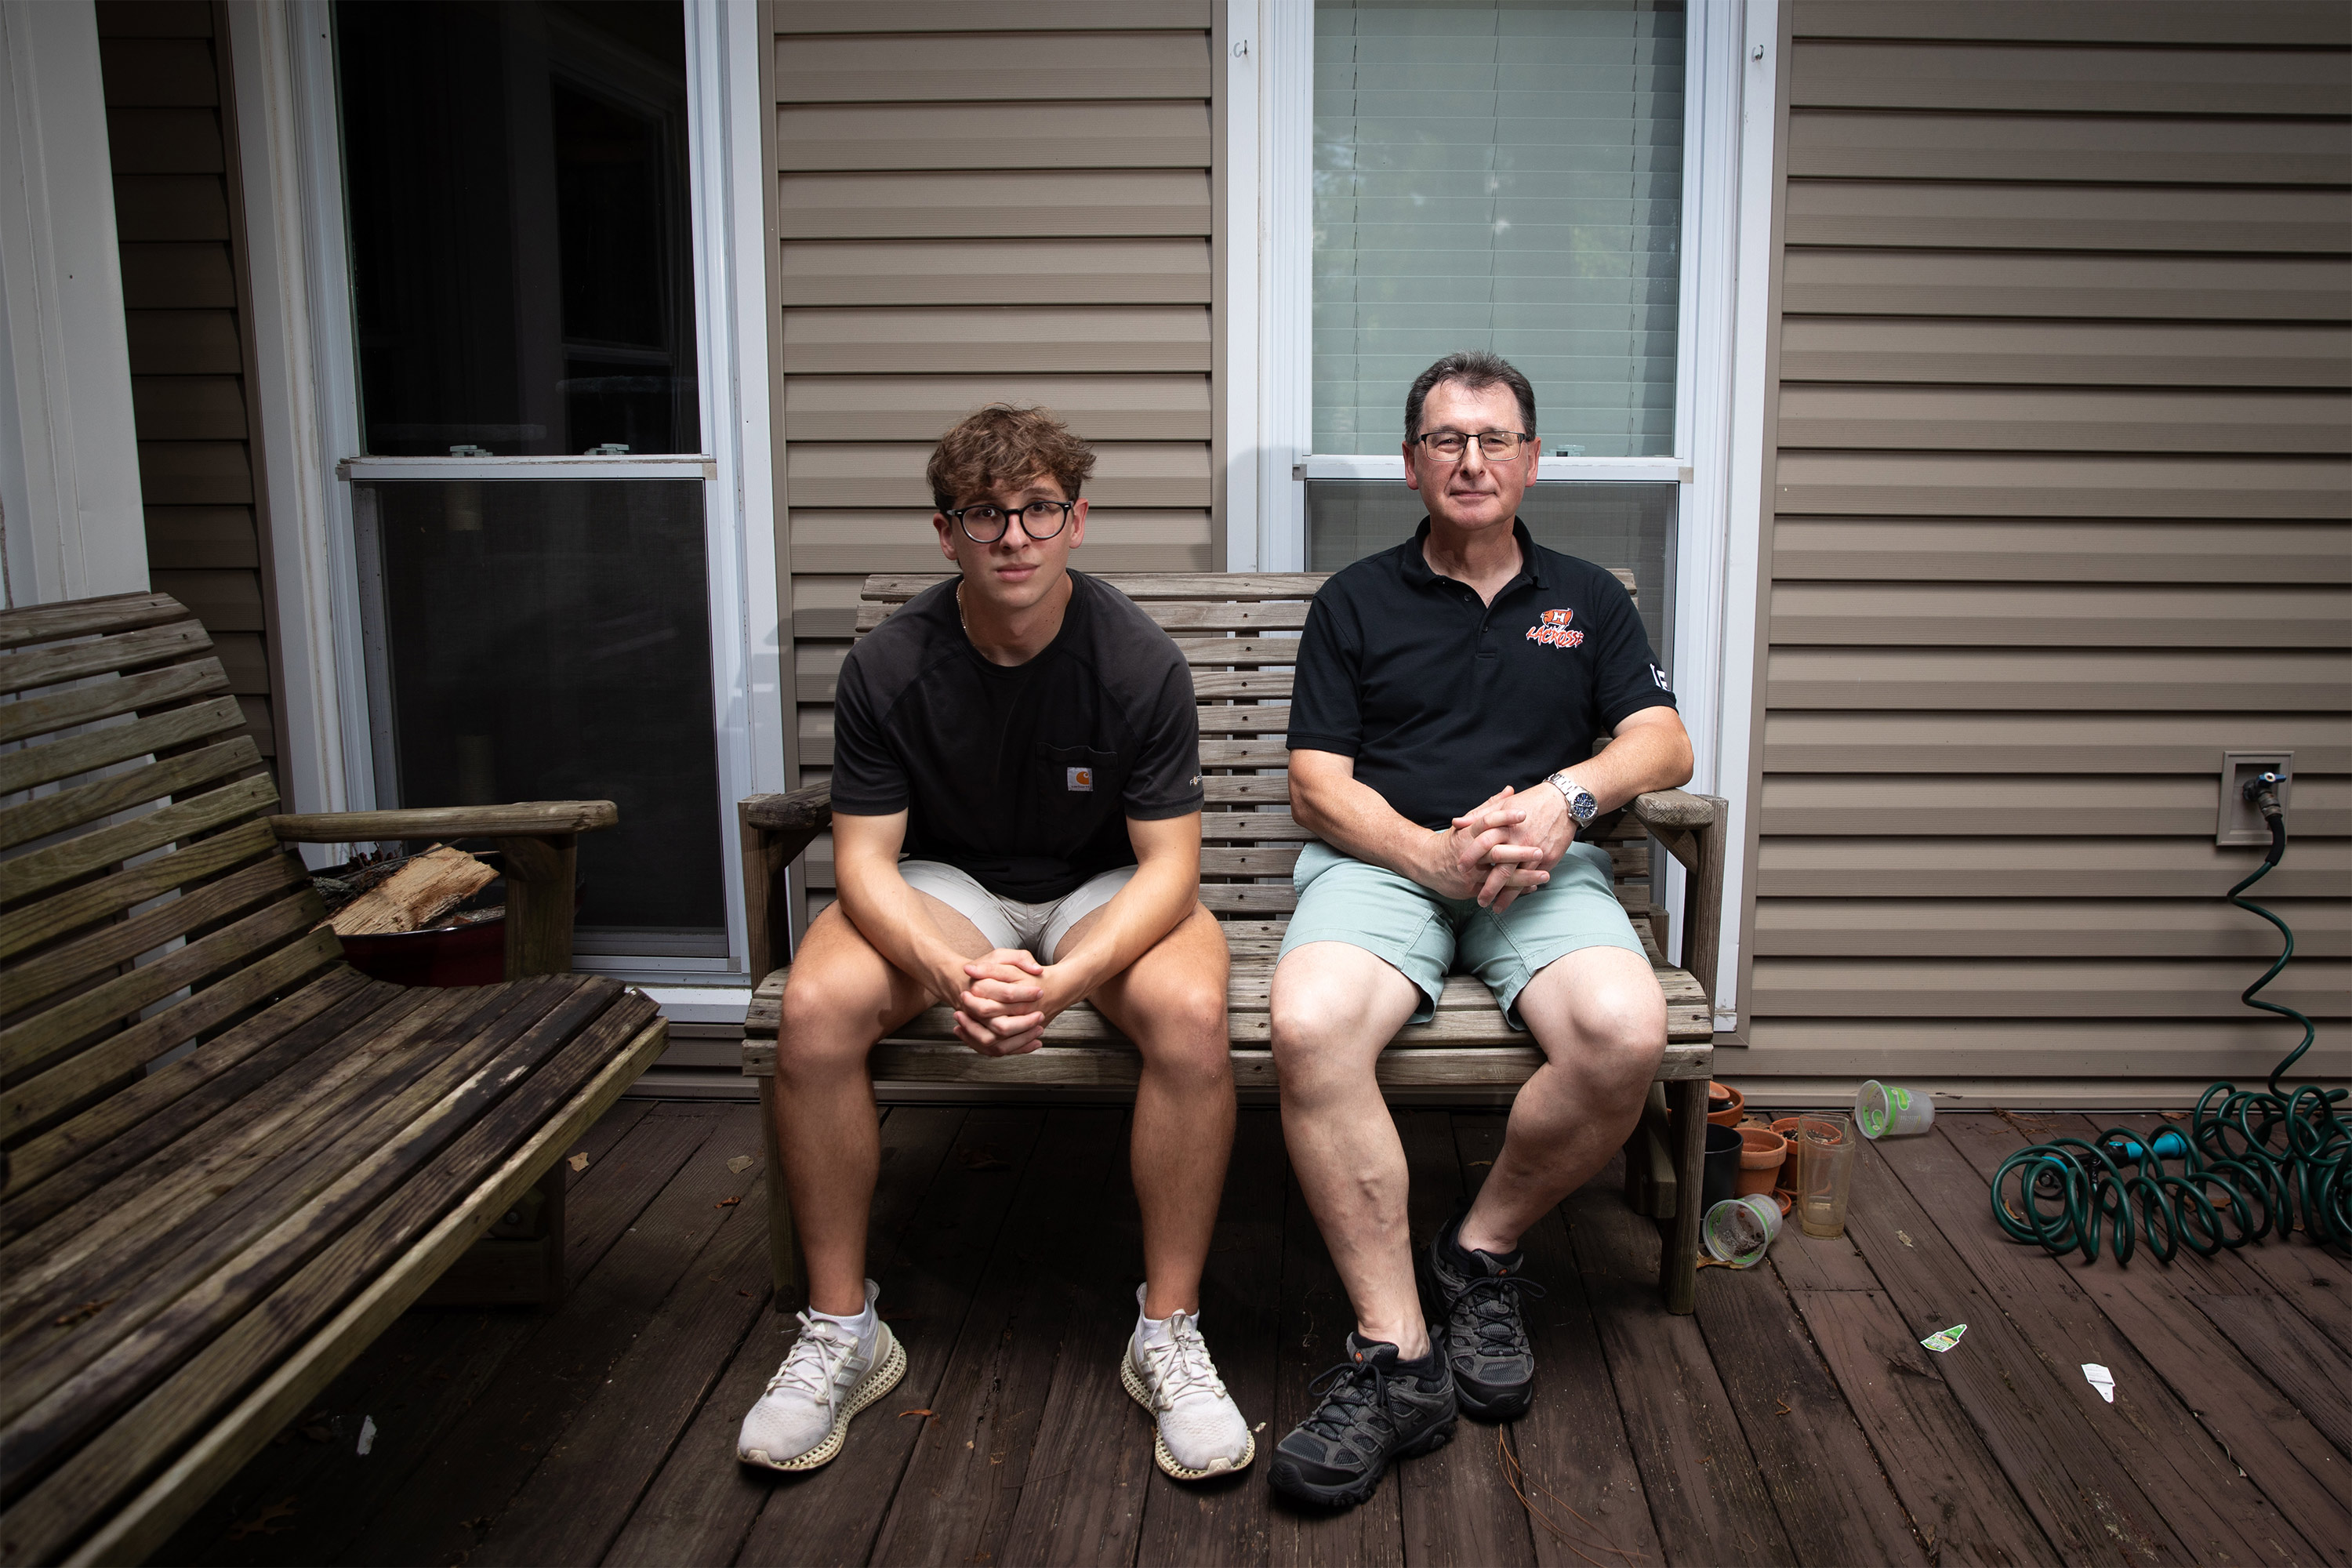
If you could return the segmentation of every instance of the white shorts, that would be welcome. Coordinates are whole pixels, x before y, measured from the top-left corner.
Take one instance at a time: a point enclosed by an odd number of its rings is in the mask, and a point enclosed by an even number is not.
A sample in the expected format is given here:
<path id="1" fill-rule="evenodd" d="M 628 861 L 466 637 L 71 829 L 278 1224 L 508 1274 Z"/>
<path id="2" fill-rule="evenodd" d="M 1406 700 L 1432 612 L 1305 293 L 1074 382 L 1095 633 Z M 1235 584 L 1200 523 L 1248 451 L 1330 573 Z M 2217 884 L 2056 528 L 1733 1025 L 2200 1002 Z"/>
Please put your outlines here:
<path id="1" fill-rule="evenodd" d="M 1052 963 L 1063 941 L 1078 922 L 1110 901 L 1138 871 L 1132 864 L 1096 875 L 1059 900 L 1036 904 L 1012 900 L 992 893 L 964 870 L 943 863 L 908 859 L 898 862 L 898 869 L 909 887 L 940 900 L 967 918 L 996 949 L 1026 951 L 1042 963 Z"/>

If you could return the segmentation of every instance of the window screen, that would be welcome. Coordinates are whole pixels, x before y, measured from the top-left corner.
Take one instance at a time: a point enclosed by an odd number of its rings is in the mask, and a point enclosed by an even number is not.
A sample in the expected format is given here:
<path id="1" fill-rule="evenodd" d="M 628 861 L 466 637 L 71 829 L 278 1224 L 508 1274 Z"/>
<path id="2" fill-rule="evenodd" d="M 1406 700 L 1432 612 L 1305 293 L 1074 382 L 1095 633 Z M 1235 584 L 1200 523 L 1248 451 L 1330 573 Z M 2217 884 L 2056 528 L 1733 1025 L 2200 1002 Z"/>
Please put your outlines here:
<path id="1" fill-rule="evenodd" d="M 1444 353 L 1478 347 L 1503 354 L 1533 380 L 1546 455 L 1633 457 L 1672 455 L 1679 269 L 1685 20 L 1679 0 L 1507 0 L 1441 5 L 1317 0 L 1314 97 L 1313 451 L 1336 454 L 1394 452 L 1401 438 L 1403 398 L 1413 377 Z"/>

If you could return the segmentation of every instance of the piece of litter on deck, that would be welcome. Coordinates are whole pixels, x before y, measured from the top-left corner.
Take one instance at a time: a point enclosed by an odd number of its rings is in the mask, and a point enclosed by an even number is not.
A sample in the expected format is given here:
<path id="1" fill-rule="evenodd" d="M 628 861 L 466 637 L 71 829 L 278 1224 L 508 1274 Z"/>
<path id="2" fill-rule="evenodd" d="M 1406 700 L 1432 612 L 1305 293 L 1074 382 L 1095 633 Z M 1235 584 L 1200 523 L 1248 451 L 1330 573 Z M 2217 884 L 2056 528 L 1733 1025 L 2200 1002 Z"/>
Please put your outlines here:
<path id="1" fill-rule="evenodd" d="M 753 1161 L 751 1155 L 740 1155 L 726 1161 L 726 1167 L 731 1173 L 740 1173 L 750 1167 Z"/>
<path id="2" fill-rule="evenodd" d="M 1937 1331 L 1920 1342 L 1925 1348 L 1938 1353 L 1947 1352 L 1959 1342 L 1969 1326 L 1964 1322 Z"/>
<path id="3" fill-rule="evenodd" d="M 2082 1363 L 2082 1370 L 2087 1381 L 2100 1394 L 2105 1401 L 2112 1405 L 2115 1399 L 2115 1381 L 2111 1371 L 2105 1366 L 2096 1363 Z"/>
<path id="4" fill-rule="evenodd" d="M 370 1454 L 377 1430 L 373 1417 L 364 1417 L 357 1441 L 356 1452 L 358 1456 L 364 1457 Z"/>
<path id="5" fill-rule="evenodd" d="M 1898 1229 L 1895 1234 L 1899 1241 L 1907 1248 L 1916 1248 L 1912 1238 L 1905 1231 Z"/>
<path id="6" fill-rule="evenodd" d="M 578 1152 L 569 1157 L 567 1163 L 571 1170 L 576 1173 L 584 1172 L 590 1164 L 589 1156 L 584 1152 Z"/>

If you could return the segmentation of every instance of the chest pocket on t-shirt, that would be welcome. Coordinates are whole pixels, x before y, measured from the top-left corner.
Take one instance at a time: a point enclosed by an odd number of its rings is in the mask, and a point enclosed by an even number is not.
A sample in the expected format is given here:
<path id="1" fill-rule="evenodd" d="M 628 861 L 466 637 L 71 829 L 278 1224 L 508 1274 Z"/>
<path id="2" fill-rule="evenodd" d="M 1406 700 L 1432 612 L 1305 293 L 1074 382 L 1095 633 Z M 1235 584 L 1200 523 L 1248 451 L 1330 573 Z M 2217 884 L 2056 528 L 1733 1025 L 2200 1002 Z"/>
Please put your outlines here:
<path id="1" fill-rule="evenodd" d="M 1127 773 L 1118 753 L 1083 747 L 1058 747 L 1040 742 L 1034 747 L 1033 799 L 1040 812 L 1037 824 L 1045 840 L 1069 852 L 1091 838 L 1106 820 L 1119 815 Z"/>

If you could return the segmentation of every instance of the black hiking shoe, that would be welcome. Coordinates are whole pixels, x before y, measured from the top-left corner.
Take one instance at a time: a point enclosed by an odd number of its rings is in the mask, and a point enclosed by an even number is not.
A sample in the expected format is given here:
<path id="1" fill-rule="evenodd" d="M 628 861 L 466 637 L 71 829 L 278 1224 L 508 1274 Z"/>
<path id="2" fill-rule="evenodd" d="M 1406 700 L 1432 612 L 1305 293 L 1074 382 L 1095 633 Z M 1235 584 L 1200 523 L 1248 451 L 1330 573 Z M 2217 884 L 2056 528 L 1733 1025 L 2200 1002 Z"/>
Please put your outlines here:
<path id="1" fill-rule="evenodd" d="M 1397 1346 L 1382 1342 L 1366 1342 L 1350 1332 L 1347 1342 L 1350 1360 L 1327 1371 L 1309 1384 L 1309 1392 L 1322 1394 L 1322 1404 L 1276 1447 L 1268 1474 L 1273 1488 L 1291 1497 L 1327 1507 L 1351 1507 L 1370 1498 L 1391 1460 L 1431 1453 L 1449 1441 L 1456 1422 L 1456 1399 L 1440 1344 L 1431 1361 L 1433 1371 L 1400 1373 Z"/>
<path id="2" fill-rule="evenodd" d="M 1522 1316 L 1522 1296 L 1545 1294 L 1541 1286 L 1518 1275 L 1524 1254 L 1518 1250 L 1502 1258 L 1458 1246 L 1458 1234 L 1467 1208 L 1456 1214 L 1433 1237 L 1427 1254 L 1441 1317 L 1446 1325 L 1444 1343 L 1462 1409 L 1479 1420 L 1499 1422 L 1519 1418 L 1531 1405 L 1535 1373 L 1534 1360 Z"/>

